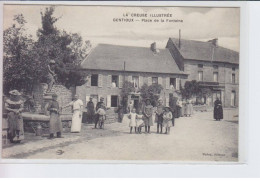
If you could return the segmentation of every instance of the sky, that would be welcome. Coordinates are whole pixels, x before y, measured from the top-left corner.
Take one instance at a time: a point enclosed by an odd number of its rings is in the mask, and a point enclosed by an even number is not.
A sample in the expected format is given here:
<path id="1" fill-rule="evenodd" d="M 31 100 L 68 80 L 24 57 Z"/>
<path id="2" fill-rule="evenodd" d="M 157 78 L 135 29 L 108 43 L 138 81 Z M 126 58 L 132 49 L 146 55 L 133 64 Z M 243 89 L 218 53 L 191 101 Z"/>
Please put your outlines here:
<path id="1" fill-rule="evenodd" d="M 149 47 L 151 43 L 156 42 L 158 48 L 165 48 L 167 42 L 170 37 L 179 38 L 179 28 L 181 31 L 181 39 L 187 39 L 205 41 L 215 38 L 219 39 L 219 45 L 239 52 L 240 20 L 240 8 L 204 8 L 182 7 L 140 7 L 86 6 L 55 6 L 54 16 L 60 18 L 55 25 L 59 29 L 63 29 L 68 32 L 74 33 L 78 33 L 82 36 L 84 40 L 89 40 L 95 46 L 100 43 L 136 46 Z M 36 32 L 41 26 L 41 17 L 40 12 L 43 12 L 47 6 L 39 5 L 4 5 L 4 30 L 12 25 L 14 15 L 22 13 L 27 21 L 26 27 L 27 33 L 32 35 L 36 39 Z M 183 22 L 142 22 L 140 18 L 134 18 L 135 22 L 114 22 L 113 18 L 131 18 L 132 13 L 139 14 L 147 13 L 148 15 L 155 14 L 172 14 L 172 17 L 164 18 L 146 18 L 152 20 L 156 19 L 183 20 Z M 123 14 L 128 14 L 128 17 L 123 17 Z"/>

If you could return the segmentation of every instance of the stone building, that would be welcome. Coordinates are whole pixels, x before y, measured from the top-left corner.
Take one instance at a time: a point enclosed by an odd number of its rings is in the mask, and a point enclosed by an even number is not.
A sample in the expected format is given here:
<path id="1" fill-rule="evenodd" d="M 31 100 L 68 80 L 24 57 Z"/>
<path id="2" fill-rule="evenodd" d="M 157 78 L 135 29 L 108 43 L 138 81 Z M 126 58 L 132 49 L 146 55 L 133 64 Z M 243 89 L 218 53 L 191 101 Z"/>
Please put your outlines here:
<path id="1" fill-rule="evenodd" d="M 129 100 L 133 100 L 136 106 L 141 100 L 138 90 L 145 83 L 148 85 L 160 83 L 163 87 L 161 94 L 167 105 L 169 101 L 169 94 L 176 90 L 180 90 L 180 80 L 188 77 L 184 72 L 180 70 L 169 50 L 170 49 L 157 49 L 155 42 L 149 47 L 139 47 L 115 45 L 104 44 L 100 44 L 92 50 L 86 59 L 81 63 L 82 71 L 88 71 L 90 75 L 86 84 L 81 86 L 76 87 L 76 92 L 86 105 L 90 97 L 92 97 L 95 103 L 102 97 L 104 97 L 107 107 L 114 108 L 118 106 L 120 99 L 120 93 L 124 80 L 133 82 L 136 88 L 136 92 L 129 96 Z"/>
<path id="2" fill-rule="evenodd" d="M 205 42 L 190 40 L 179 39 L 173 38 L 169 38 L 166 47 L 171 53 L 173 58 L 181 71 L 188 74 L 188 79 L 181 81 L 181 84 L 183 87 L 186 81 L 197 80 L 201 87 L 208 88 L 212 91 L 212 96 L 204 99 L 205 103 L 212 106 L 217 96 L 222 100 L 223 105 L 226 107 L 237 107 L 239 103 L 239 53 L 235 51 L 219 46 L 218 45 L 218 39 L 215 39 Z"/>

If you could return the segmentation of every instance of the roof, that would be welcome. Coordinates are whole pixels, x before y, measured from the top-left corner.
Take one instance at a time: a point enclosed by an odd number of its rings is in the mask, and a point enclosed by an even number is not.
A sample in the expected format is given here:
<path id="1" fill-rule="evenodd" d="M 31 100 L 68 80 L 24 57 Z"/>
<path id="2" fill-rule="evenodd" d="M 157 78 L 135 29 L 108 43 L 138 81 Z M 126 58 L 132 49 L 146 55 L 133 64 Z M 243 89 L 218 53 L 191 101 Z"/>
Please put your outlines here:
<path id="1" fill-rule="evenodd" d="M 190 40 L 181 39 L 181 46 L 180 50 L 178 46 L 179 44 L 179 39 L 174 38 L 170 38 L 180 52 L 184 59 L 196 60 L 211 61 L 220 62 L 224 62 L 236 64 L 239 64 L 239 53 L 235 51 L 219 46 L 215 46 L 210 42 L 204 42 L 200 41 Z"/>
<path id="2" fill-rule="evenodd" d="M 125 71 L 144 72 L 164 73 L 177 74 L 184 74 L 179 69 L 175 61 L 171 55 L 168 49 L 159 49 L 159 53 L 155 54 L 150 48 L 144 47 L 138 47 L 117 45 L 103 44 L 98 44 L 91 52 L 88 56 L 82 63 L 81 65 L 83 69 L 92 69 L 105 70 L 124 71 L 124 61 L 125 63 Z"/>

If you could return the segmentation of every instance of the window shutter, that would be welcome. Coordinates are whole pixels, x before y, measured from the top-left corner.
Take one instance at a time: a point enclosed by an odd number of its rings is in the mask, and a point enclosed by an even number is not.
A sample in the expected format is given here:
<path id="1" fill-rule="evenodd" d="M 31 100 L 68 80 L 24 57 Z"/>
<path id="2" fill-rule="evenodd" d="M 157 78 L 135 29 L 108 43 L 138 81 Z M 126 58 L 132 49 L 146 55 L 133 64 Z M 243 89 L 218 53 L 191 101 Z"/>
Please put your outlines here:
<path id="1" fill-rule="evenodd" d="M 158 84 L 162 85 L 162 77 L 158 77 Z"/>
<path id="2" fill-rule="evenodd" d="M 113 76 L 109 75 L 107 77 L 107 87 L 109 87 L 110 88 L 112 84 L 112 77 Z"/>
<path id="3" fill-rule="evenodd" d="M 102 74 L 98 74 L 98 87 L 102 87 L 102 84 L 103 78 Z"/>
<path id="4" fill-rule="evenodd" d="M 132 76 L 130 74 L 128 77 L 128 81 L 130 82 L 134 82 L 132 80 Z"/>
<path id="5" fill-rule="evenodd" d="M 91 76 L 87 76 L 86 80 L 87 78 L 87 81 L 86 86 L 90 87 L 91 83 Z"/>
<path id="6" fill-rule="evenodd" d="M 123 79 L 122 75 L 119 75 L 119 88 L 122 88 L 123 86 Z"/>
<path id="7" fill-rule="evenodd" d="M 169 106 L 169 97 L 166 97 L 166 106 Z"/>
<path id="8" fill-rule="evenodd" d="M 176 90 L 179 90 L 180 88 L 180 78 L 176 78 Z"/>
<path id="9" fill-rule="evenodd" d="M 148 86 L 152 85 L 152 77 L 148 77 Z"/>
<path id="10" fill-rule="evenodd" d="M 90 96 L 88 95 L 86 95 L 86 105 L 89 101 Z"/>
<path id="11" fill-rule="evenodd" d="M 139 87 L 140 89 L 143 85 L 143 77 L 141 76 L 139 76 Z"/>
<path id="12" fill-rule="evenodd" d="M 169 77 L 166 77 L 166 89 L 169 89 L 170 84 L 169 86 L 170 83 L 170 81 Z"/>
<path id="13" fill-rule="evenodd" d="M 107 103 L 106 105 L 108 109 L 109 108 L 111 107 L 111 95 L 107 95 L 107 102 L 106 100 Z"/>

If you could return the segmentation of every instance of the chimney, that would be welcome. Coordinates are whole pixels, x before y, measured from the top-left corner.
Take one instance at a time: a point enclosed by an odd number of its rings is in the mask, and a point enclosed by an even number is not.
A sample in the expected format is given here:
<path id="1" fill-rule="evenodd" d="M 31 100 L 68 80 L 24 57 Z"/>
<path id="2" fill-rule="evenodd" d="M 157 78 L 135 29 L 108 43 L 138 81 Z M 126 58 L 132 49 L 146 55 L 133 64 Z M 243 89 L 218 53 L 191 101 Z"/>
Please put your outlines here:
<path id="1" fill-rule="evenodd" d="M 181 47 L 181 29 L 179 29 L 179 50 Z"/>
<path id="2" fill-rule="evenodd" d="M 151 44 L 151 50 L 154 52 L 156 52 L 156 42 L 155 42 Z"/>
<path id="3" fill-rule="evenodd" d="M 207 41 L 210 42 L 216 47 L 218 46 L 218 38 L 217 38 Z"/>

